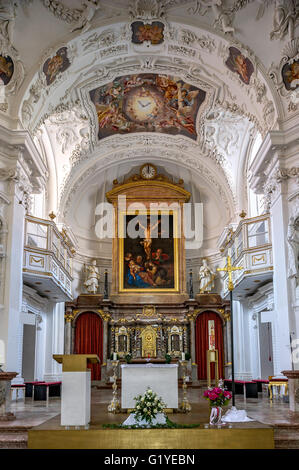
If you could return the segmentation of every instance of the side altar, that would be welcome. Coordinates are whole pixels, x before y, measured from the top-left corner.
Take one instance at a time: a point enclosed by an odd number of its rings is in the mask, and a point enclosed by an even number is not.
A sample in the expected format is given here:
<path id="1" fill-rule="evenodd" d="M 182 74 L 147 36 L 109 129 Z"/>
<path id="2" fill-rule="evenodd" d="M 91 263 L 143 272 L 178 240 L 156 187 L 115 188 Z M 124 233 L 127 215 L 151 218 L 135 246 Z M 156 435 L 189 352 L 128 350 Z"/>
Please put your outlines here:
<path id="1" fill-rule="evenodd" d="M 221 328 L 221 371 L 225 366 L 225 376 L 229 376 L 230 351 L 229 310 L 229 302 L 223 301 L 219 295 L 212 292 L 214 285 L 205 259 L 200 275 L 201 279 L 200 292 L 194 296 L 189 277 L 188 289 L 186 279 L 186 263 L 184 229 L 184 204 L 189 201 L 190 193 L 185 189 L 183 180 L 175 181 L 168 176 L 159 173 L 153 164 L 145 163 L 140 169 L 139 174 L 132 174 L 121 181 L 114 180 L 111 190 L 106 193 L 107 200 L 113 207 L 115 235 L 112 242 L 112 256 L 110 288 L 108 293 L 108 273 L 105 274 L 105 286 L 103 295 L 98 294 L 98 270 L 95 260 L 91 261 L 89 277 L 83 284 L 89 292 L 79 295 L 74 301 L 66 303 L 65 322 L 65 354 L 94 352 L 101 360 L 101 372 L 96 380 L 102 383 L 109 383 L 114 373 L 112 365 L 113 353 L 121 363 L 131 360 L 136 361 L 147 357 L 164 362 L 166 354 L 171 356 L 171 362 L 175 363 L 186 357 L 188 364 L 186 372 L 189 382 L 198 382 L 198 361 L 206 363 L 206 350 L 202 353 L 198 345 L 201 340 L 199 329 L 206 330 L 198 322 L 203 313 L 215 320 L 215 330 Z M 91 344 L 86 344 L 86 350 L 82 350 L 82 338 L 88 336 L 83 332 L 84 325 L 93 334 L 97 330 L 97 339 L 91 352 Z M 182 378 L 184 373 L 179 366 L 178 377 Z M 117 374 L 120 378 L 120 369 Z"/>

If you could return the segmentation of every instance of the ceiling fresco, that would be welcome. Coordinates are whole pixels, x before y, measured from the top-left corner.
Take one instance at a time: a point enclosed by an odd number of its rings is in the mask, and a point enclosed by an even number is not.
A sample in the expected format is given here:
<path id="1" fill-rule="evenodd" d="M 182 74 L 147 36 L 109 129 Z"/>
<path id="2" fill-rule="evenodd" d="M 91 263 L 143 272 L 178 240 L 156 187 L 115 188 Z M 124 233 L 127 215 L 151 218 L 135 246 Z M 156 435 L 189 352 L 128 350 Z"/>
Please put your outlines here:
<path id="1" fill-rule="evenodd" d="M 95 107 L 98 119 L 98 138 L 101 139 L 116 133 L 145 132 L 156 132 L 187 136 L 195 140 L 197 139 L 196 120 L 199 109 L 206 97 L 206 92 L 175 77 L 167 75 L 151 74 L 138 74 L 127 76 L 117 77 L 114 81 L 91 91 L 89 96 Z"/>

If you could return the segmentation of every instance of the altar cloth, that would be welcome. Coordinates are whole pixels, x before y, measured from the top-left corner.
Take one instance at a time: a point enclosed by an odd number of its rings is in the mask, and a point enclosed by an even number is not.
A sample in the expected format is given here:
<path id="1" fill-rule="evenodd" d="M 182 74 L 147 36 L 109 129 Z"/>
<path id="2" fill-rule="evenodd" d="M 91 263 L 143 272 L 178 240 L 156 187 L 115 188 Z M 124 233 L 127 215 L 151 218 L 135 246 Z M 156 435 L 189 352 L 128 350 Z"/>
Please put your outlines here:
<path id="1" fill-rule="evenodd" d="M 125 426 L 140 425 L 146 425 L 151 428 L 151 425 L 162 424 L 166 424 L 166 416 L 162 413 L 158 413 L 154 419 L 153 419 L 151 424 L 146 421 L 145 419 L 141 419 L 137 421 L 134 413 L 131 413 L 127 419 L 121 424 Z"/>
<path id="2" fill-rule="evenodd" d="M 237 410 L 237 408 L 232 406 L 230 410 L 228 410 L 224 416 L 222 418 L 222 422 L 245 422 L 254 421 L 254 420 L 248 417 L 246 411 L 244 410 Z"/>
<path id="3" fill-rule="evenodd" d="M 121 365 L 121 377 L 122 381 L 121 390 L 121 407 L 124 409 L 133 409 L 135 406 L 135 402 L 134 397 L 144 394 L 149 387 L 163 400 L 167 408 L 178 409 L 178 364 L 125 364 Z"/>

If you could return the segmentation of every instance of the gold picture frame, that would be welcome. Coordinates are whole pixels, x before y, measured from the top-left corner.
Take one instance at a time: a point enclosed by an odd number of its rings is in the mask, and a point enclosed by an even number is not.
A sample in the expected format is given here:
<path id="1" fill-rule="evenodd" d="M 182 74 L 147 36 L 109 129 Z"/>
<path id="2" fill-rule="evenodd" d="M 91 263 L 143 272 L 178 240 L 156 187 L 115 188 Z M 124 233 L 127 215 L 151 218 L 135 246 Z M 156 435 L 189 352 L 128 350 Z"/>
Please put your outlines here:
<path id="1" fill-rule="evenodd" d="M 161 209 L 156 211 L 143 210 L 128 210 L 119 212 L 118 217 L 118 234 L 123 234 L 123 236 L 118 236 L 119 260 L 118 259 L 119 267 L 119 293 L 179 293 L 179 264 L 178 241 L 178 235 L 180 232 L 180 216 L 176 210 L 169 210 L 169 211 Z M 153 287 L 155 288 L 148 287 L 144 288 L 142 287 L 128 288 L 124 286 L 124 234 L 126 234 L 125 227 L 125 221 L 127 215 L 132 215 L 136 216 L 141 215 L 168 215 L 173 217 L 173 238 L 172 236 L 173 244 L 173 273 L 174 287 Z"/>

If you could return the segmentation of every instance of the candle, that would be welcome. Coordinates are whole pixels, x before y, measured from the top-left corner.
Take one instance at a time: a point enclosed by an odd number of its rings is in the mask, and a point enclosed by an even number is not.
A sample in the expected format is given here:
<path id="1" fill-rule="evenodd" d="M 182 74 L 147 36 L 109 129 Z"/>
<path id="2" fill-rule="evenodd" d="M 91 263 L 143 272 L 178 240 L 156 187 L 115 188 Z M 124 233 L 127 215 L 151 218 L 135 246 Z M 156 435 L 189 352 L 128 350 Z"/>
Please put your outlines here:
<path id="1" fill-rule="evenodd" d="M 231 248 L 232 247 L 228 248 L 228 256 L 231 257 Z"/>
<path id="2" fill-rule="evenodd" d="M 117 354 L 115 351 L 113 354 L 113 360 L 116 361 L 117 359 Z"/>
<path id="3" fill-rule="evenodd" d="M 182 361 L 185 361 L 185 354 L 186 353 L 182 352 Z"/>

